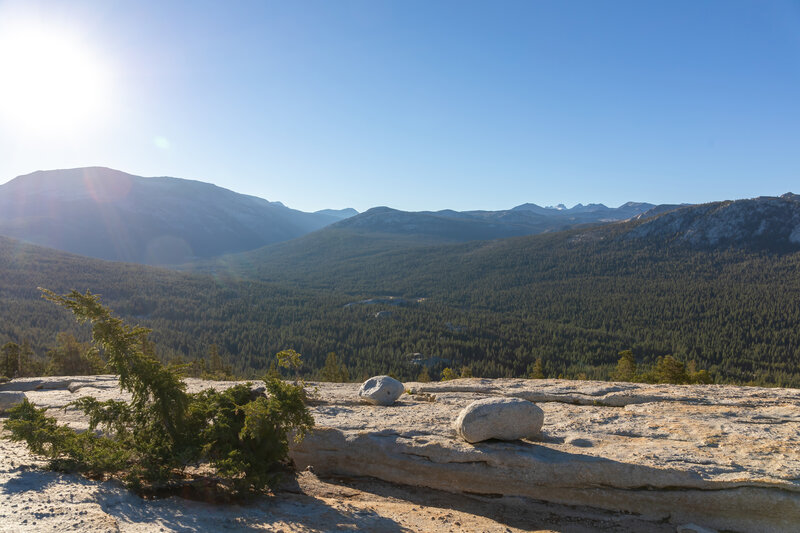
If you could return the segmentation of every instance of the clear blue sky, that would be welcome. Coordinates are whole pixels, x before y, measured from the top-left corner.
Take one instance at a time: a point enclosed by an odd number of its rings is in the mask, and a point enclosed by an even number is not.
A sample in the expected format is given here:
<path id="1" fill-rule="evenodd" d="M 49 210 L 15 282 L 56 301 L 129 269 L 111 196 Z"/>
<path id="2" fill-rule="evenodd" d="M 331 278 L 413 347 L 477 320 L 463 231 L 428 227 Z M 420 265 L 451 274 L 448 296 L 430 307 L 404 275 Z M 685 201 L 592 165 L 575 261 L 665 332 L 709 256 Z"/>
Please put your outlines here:
<path id="1" fill-rule="evenodd" d="M 70 33 L 102 68 L 107 102 L 102 111 L 92 110 L 75 130 L 44 131 L 10 120 L 0 121 L 0 182 L 39 169 L 102 165 L 145 176 L 165 175 L 202 180 L 305 210 L 386 205 L 405 210 L 507 208 L 529 201 L 543 205 L 600 202 L 615 206 L 627 201 L 698 202 L 800 191 L 800 2 L 796 1 L 488 1 L 148 1 L 0 2 L 0 36 L 14 27 L 36 25 Z"/>

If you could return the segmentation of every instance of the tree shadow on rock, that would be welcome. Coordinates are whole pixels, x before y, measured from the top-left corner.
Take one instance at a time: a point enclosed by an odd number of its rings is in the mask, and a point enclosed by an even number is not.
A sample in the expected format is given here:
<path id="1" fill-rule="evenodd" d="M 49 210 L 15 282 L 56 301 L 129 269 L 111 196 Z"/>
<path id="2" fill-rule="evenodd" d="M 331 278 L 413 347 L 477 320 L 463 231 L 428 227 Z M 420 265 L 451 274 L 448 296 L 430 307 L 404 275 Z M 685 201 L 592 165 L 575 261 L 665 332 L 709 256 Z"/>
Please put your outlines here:
<path id="1" fill-rule="evenodd" d="M 54 485 L 65 484 L 73 484 L 88 487 L 98 483 L 78 475 L 68 474 L 47 470 L 42 470 L 35 468 L 19 468 L 19 475 L 11 478 L 0 486 L 0 492 L 8 495 L 19 494 L 27 492 L 42 492 Z"/>
<path id="2" fill-rule="evenodd" d="M 264 531 L 265 526 L 291 529 L 293 525 L 302 524 L 305 531 L 313 532 L 348 531 L 358 530 L 394 533 L 405 533 L 409 531 L 390 519 L 382 517 L 373 511 L 360 509 L 344 510 L 334 509 L 321 500 L 294 492 L 272 496 L 260 496 L 237 503 L 214 503 L 189 500 L 176 496 L 161 499 L 145 500 L 121 487 L 104 483 L 97 495 L 97 501 L 103 511 L 121 523 L 152 527 L 157 526 L 169 531 Z"/>
<path id="3" fill-rule="evenodd" d="M 289 477 L 276 496 L 259 496 L 237 503 L 213 503 L 186 499 L 176 496 L 157 499 L 145 499 L 127 489 L 118 481 L 95 481 L 79 475 L 32 468 L 20 468 L 19 473 L 0 486 L 0 494 L 11 496 L 29 493 L 44 494 L 75 492 L 76 487 L 81 498 L 75 504 L 96 503 L 103 512 L 118 523 L 149 529 L 162 528 L 167 531 L 220 531 L 263 532 L 266 526 L 273 526 L 278 529 L 289 529 L 301 523 L 305 531 L 323 533 L 338 531 L 379 531 L 389 533 L 407 533 L 411 531 L 392 520 L 371 510 L 343 504 L 344 509 L 331 507 L 323 500 L 305 494 L 293 477 Z"/>

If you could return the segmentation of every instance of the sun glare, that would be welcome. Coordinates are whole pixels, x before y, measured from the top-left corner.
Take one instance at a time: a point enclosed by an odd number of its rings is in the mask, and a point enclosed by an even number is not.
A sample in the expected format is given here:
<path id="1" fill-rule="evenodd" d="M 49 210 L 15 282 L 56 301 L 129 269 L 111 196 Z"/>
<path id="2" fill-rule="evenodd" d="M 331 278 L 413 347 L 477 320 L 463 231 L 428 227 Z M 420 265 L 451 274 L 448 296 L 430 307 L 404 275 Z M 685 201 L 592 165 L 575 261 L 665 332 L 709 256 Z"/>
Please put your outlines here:
<path id="1" fill-rule="evenodd" d="M 58 134 L 77 133 L 97 123 L 103 113 L 108 97 L 107 77 L 99 60 L 84 43 L 68 34 L 42 28 L 29 28 L 10 31 L 6 28 L 0 28 L 0 71 L 2 78 L 0 85 L 0 118 L 7 126 L 27 133 L 44 134 Z"/>

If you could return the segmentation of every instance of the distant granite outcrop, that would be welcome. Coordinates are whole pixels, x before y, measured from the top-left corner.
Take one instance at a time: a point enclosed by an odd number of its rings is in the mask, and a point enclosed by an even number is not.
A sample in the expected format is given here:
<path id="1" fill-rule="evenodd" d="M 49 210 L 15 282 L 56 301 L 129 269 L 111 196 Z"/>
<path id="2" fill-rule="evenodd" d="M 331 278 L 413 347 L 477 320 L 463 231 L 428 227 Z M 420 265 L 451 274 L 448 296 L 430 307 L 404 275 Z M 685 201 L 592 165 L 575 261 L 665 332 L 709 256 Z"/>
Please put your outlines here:
<path id="1" fill-rule="evenodd" d="M 504 508 L 518 506 L 520 515 L 533 504 L 542 509 L 590 509 L 630 531 L 672 531 L 688 522 L 715 529 L 762 533 L 795 531 L 800 519 L 800 390 L 723 386 L 686 386 L 556 380 L 488 379 L 473 378 L 433 383 L 406 383 L 407 393 L 388 408 L 358 402 L 358 384 L 309 383 L 315 394 L 312 409 L 317 428 L 290 452 L 297 467 L 325 476 L 367 476 L 395 484 L 443 490 L 493 502 Z M 540 436 L 529 440 L 468 443 L 456 434 L 453 421 L 465 406 L 484 398 L 516 398 L 535 402 L 545 413 Z M 49 413 L 76 428 L 86 428 L 86 421 L 67 403 L 87 394 L 102 400 L 122 397 L 113 376 L 19 379 L 0 386 L 0 393 L 22 392 L 33 402 L 49 408 Z M 167 520 L 181 504 L 136 502 L 115 486 L 100 490 L 93 519 L 103 526 L 121 513 Z M 6 488 L 0 495 L 0 503 L 25 505 L 26 484 L 43 482 L 39 477 L 31 479 L 30 467 L 17 471 L 13 465 L 28 461 L 17 445 L 0 474 Z M 51 515 L 75 524 L 81 517 L 69 510 L 80 502 L 37 502 L 37 520 L 46 522 Z M 42 474 L 64 494 L 81 478 Z M 191 515 L 215 519 L 213 513 L 233 519 L 227 507 L 195 508 Z M 187 379 L 189 390 L 229 386 L 234 382 L 209 382 Z M 17 513 L 0 519 L 4 526 L 14 527 Z M 75 489 L 85 491 L 96 482 L 87 481 Z M 612 527 L 609 522 L 596 522 L 595 527 Z M 419 501 L 412 512 L 423 511 Z M 430 531 L 449 531 L 431 526 Z M 249 516 L 247 509 L 235 511 Z"/>
<path id="2" fill-rule="evenodd" d="M 777 249 L 800 249 L 800 196 L 792 193 L 787 193 L 779 197 L 761 197 L 732 201 L 715 202 L 673 209 L 662 214 L 649 211 L 640 216 L 649 219 L 629 232 L 625 237 L 632 239 L 663 239 L 688 244 L 695 247 L 712 247 L 730 245 Z"/>

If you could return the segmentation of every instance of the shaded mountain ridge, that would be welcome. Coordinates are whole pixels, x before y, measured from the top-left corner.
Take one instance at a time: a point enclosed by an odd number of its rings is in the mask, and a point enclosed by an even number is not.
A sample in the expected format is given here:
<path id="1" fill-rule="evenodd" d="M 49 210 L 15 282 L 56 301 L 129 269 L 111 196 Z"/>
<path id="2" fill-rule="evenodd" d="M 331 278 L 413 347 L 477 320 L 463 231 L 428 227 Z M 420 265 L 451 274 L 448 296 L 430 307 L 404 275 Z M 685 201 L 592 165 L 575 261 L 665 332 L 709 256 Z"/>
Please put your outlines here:
<path id="1" fill-rule="evenodd" d="M 352 215 L 349 211 L 308 213 L 288 208 L 281 203 L 241 194 L 205 182 L 166 177 L 145 178 L 102 167 L 63 170 L 41 171 L 18 177 L 0 186 L 0 234 L 78 254 L 105 259 L 151 264 L 171 264 L 253 249 L 269 244 L 295 238 Z"/>

